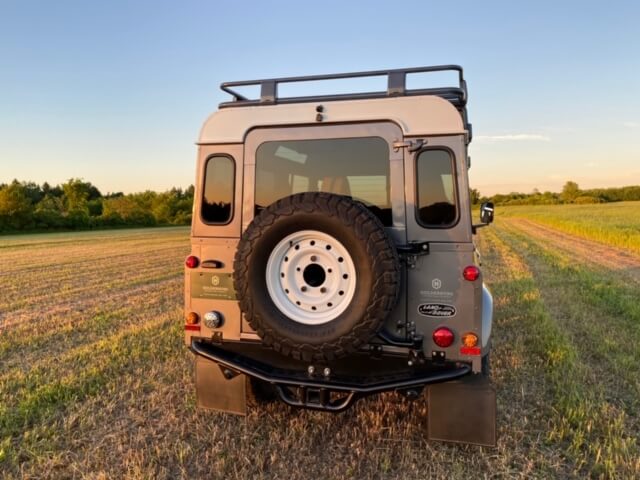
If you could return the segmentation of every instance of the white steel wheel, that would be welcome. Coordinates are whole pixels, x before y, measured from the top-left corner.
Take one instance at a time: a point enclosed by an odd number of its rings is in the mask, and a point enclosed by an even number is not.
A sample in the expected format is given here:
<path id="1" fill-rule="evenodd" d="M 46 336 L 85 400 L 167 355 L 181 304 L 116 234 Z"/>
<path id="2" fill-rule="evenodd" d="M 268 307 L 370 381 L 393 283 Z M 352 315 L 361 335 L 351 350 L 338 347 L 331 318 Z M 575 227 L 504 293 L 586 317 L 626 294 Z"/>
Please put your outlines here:
<path id="1" fill-rule="evenodd" d="M 307 325 L 318 325 L 326 323 L 336 318 L 348 308 L 354 296 L 357 280 L 356 270 L 351 256 L 343 244 L 330 235 L 316 230 L 303 230 L 289 235 L 281 240 L 274 248 L 268 259 L 266 269 L 266 283 L 268 292 L 274 304 L 288 318 L 296 322 Z"/>

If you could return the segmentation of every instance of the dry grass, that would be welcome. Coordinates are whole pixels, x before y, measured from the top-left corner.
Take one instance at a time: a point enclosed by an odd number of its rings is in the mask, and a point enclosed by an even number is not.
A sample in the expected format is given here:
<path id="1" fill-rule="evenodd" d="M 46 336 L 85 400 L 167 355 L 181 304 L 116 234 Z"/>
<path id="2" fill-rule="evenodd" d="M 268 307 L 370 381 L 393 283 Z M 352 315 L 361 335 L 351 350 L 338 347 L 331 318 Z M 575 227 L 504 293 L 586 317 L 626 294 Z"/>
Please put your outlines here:
<path id="1" fill-rule="evenodd" d="M 346 413 L 335 415 L 290 409 L 277 404 L 254 410 L 245 418 L 195 410 L 192 374 L 192 357 L 181 342 L 182 260 L 189 250 L 187 229 L 134 230 L 113 232 L 19 236 L 0 238 L 0 478 L 10 478 L 477 478 L 639 477 L 640 473 L 638 398 L 640 319 L 636 286 L 629 284 L 622 272 L 599 264 L 576 262 L 576 253 L 551 248 L 545 240 L 525 233 L 520 224 L 505 219 L 480 233 L 486 274 L 497 303 L 492 370 L 498 393 L 500 439 L 498 449 L 428 443 L 425 439 L 426 402 L 422 399 L 409 404 L 392 393 L 364 400 Z"/>

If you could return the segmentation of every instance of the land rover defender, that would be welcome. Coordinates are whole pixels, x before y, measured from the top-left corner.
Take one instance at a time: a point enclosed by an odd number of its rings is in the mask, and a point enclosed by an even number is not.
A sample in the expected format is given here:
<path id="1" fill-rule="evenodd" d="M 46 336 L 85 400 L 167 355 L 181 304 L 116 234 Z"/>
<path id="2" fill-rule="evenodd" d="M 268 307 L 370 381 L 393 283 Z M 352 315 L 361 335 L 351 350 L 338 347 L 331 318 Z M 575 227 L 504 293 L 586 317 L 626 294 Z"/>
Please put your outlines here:
<path id="1" fill-rule="evenodd" d="M 393 390 L 411 399 L 426 394 L 428 403 L 428 439 L 495 445 L 495 391 L 488 376 L 493 300 L 484 283 L 473 238 L 476 229 L 493 221 L 493 205 L 481 206 L 481 223 L 473 225 L 468 180 L 468 146 L 473 135 L 467 117 L 467 89 L 461 66 L 441 66 L 222 83 L 221 88 L 232 97 L 205 121 L 199 139 L 190 254 L 185 262 L 185 342 L 195 355 L 196 398 L 201 407 L 245 415 L 248 403 L 280 400 L 291 406 L 341 412 L 366 395 Z M 358 78 L 384 80 L 387 89 L 382 91 L 296 96 L 279 94 L 285 85 Z M 407 81 L 445 73 L 455 77 L 455 86 L 407 88 Z M 259 98 L 252 98 L 245 91 L 259 88 Z"/>

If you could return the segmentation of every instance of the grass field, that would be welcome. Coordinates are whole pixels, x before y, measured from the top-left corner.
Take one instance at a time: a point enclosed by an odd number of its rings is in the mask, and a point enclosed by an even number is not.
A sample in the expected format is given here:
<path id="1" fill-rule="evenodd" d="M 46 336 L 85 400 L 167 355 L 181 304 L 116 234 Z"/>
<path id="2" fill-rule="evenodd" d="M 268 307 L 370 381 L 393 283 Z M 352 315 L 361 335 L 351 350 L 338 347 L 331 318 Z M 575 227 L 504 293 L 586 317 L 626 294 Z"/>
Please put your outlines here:
<path id="1" fill-rule="evenodd" d="M 575 236 L 630 250 L 640 255 L 640 202 L 635 202 L 623 202 L 600 204 L 573 205 L 525 206 L 497 207 L 498 214 L 505 216 L 517 218 L 525 218 Z"/>
<path id="2" fill-rule="evenodd" d="M 624 250 L 572 234 L 540 215 L 523 217 L 516 209 L 500 209 L 495 225 L 481 230 L 478 239 L 487 280 L 494 294 L 496 310 L 491 371 L 498 391 L 499 444 L 497 449 L 429 443 L 425 439 L 426 402 L 422 399 L 409 404 L 392 393 L 360 401 L 352 410 L 337 415 L 293 410 L 277 404 L 254 410 L 245 418 L 195 410 L 191 355 L 182 344 L 182 261 L 188 251 L 188 230 L 183 228 L 0 237 L 0 477 L 4 478 L 399 478 L 640 478 L 640 302 L 640 256 L 628 251 L 640 248 L 640 241 Z M 549 209 L 549 218 L 573 218 L 560 209 Z"/>

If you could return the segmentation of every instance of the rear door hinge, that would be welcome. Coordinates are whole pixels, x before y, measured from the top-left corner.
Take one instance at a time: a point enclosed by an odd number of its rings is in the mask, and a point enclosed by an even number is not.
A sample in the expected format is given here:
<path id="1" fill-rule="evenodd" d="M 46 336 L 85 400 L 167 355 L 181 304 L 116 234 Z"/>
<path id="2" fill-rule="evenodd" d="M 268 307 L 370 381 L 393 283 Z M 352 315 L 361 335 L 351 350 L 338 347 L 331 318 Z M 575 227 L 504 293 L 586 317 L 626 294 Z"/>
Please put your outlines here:
<path id="1" fill-rule="evenodd" d="M 407 148 L 408 152 L 412 153 L 417 151 L 421 149 L 425 144 L 426 146 L 427 141 L 422 139 L 415 139 L 417 140 L 394 141 L 392 145 L 396 153 L 402 148 Z"/>
<path id="2" fill-rule="evenodd" d="M 411 242 L 406 245 L 399 245 L 396 247 L 399 255 L 404 258 L 407 264 L 408 268 L 415 268 L 417 261 L 417 256 L 428 255 L 430 250 L 428 242 Z"/>

